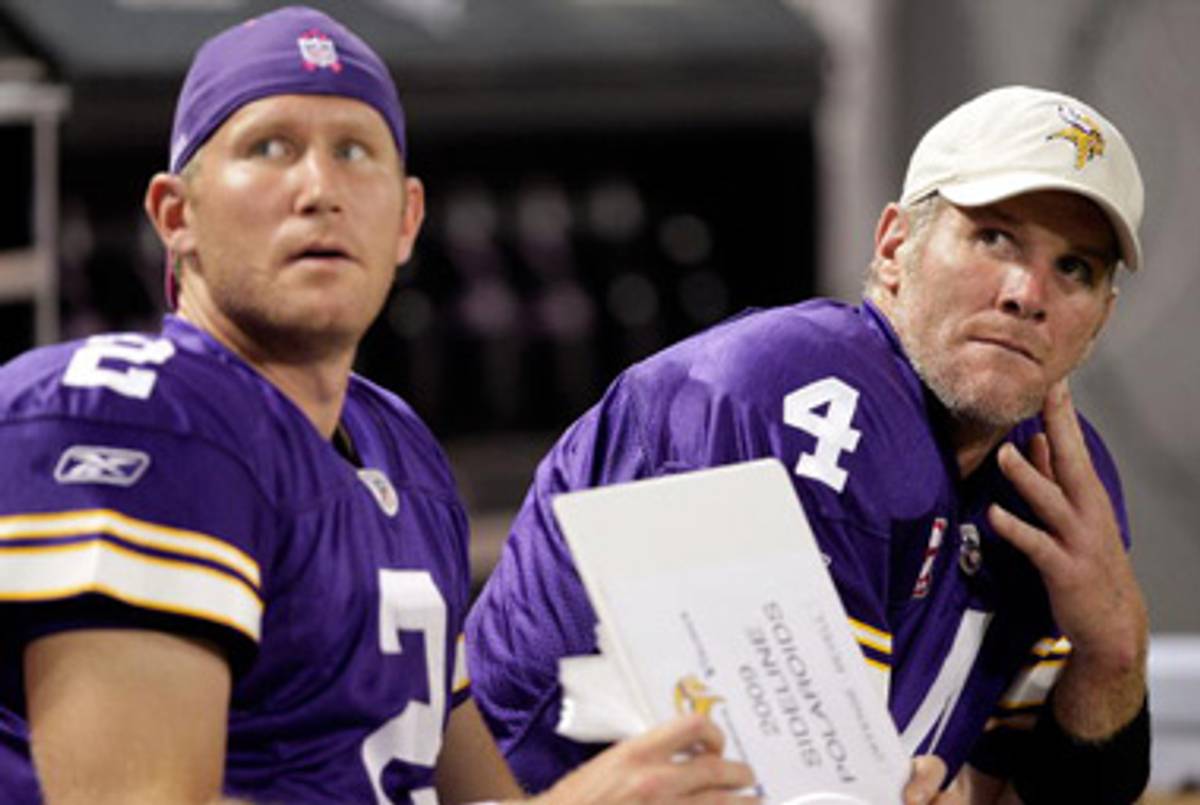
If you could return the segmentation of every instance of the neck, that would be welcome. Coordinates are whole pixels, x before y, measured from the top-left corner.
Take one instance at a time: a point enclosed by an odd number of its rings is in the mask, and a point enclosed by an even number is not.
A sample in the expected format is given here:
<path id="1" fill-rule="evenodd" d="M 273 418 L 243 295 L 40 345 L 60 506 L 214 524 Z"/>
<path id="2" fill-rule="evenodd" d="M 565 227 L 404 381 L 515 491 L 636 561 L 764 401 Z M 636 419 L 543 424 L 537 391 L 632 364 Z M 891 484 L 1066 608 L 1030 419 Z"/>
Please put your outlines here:
<path id="1" fill-rule="evenodd" d="M 207 332 L 257 371 L 300 409 L 324 439 L 331 439 L 339 421 L 346 394 L 355 353 L 353 346 L 338 348 L 325 345 L 321 349 L 305 350 L 297 345 L 297 340 L 283 336 L 279 337 L 280 344 L 274 344 L 271 339 L 255 338 L 225 319 L 215 320 L 181 305 L 178 315 Z"/>
<path id="2" fill-rule="evenodd" d="M 299 407 L 325 440 L 331 439 L 338 424 L 347 391 L 351 364 L 353 357 L 352 353 L 347 361 L 337 363 L 330 361 L 320 365 L 310 364 L 302 365 L 265 361 L 254 361 L 243 355 L 263 376 Z"/>
<path id="3" fill-rule="evenodd" d="M 960 478 L 966 478 L 980 466 L 989 454 L 1003 439 L 1010 428 L 952 413 L 939 402 L 938 407 L 944 420 L 944 432 L 954 450 Z M 901 330 L 897 323 L 895 304 L 895 294 L 886 292 L 880 285 L 874 284 L 868 290 L 866 296 L 887 319 L 898 339 L 902 342 Z M 917 374 L 922 375 L 921 371 L 906 348 L 905 353 Z M 938 396 L 930 387 L 926 377 L 921 377 L 932 399 Z"/>
<path id="4" fill-rule="evenodd" d="M 992 425 L 961 419 L 949 413 L 950 419 L 948 430 L 949 438 L 954 451 L 959 470 L 959 478 L 966 478 L 979 467 L 987 456 L 1003 439 L 1008 430 Z"/>

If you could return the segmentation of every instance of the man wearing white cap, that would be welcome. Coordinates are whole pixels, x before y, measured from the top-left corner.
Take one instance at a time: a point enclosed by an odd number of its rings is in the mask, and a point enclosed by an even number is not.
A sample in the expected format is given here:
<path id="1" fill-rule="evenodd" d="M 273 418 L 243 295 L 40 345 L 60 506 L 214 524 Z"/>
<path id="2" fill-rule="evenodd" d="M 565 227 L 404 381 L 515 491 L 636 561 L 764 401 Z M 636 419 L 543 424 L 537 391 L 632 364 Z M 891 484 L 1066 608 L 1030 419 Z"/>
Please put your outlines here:
<path id="1" fill-rule="evenodd" d="M 943 801 L 993 802 L 1010 784 L 1025 802 L 1130 802 L 1147 780 L 1149 728 L 1145 699 L 1146 609 L 1128 557 L 1128 522 L 1115 466 L 1096 431 L 1073 410 L 1066 378 L 1085 359 L 1115 305 L 1117 266 L 1139 270 L 1143 187 L 1132 151 L 1117 129 L 1093 108 L 1064 94 L 1011 86 L 984 94 L 955 109 L 926 134 L 912 156 L 900 201 L 884 207 L 862 306 L 822 300 L 744 314 L 667 349 L 622 373 L 598 404 L 568 429 L 540 466 L 496 571 L 467 622 L 475 695 L 518 777 L 537 789 L 597 750 L 556 735 L 558 657 L 594 651 L 594 616 L 548 504 L 564 491 L 765 457 L 777 457 L 788 467 L 868 665 L 875 671 L 905 746 L 935 781 L 945 765 Z"/>

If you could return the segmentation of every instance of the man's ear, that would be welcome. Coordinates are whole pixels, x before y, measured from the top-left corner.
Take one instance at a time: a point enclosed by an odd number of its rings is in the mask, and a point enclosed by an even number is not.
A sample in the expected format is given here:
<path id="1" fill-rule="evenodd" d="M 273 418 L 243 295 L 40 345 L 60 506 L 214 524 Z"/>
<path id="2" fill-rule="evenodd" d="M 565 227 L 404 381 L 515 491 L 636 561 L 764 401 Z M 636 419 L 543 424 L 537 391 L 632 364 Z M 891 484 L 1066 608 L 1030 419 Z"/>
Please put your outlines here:
<path id="1" fill-rule="evenodd" d="M 874 272 L 878 283 L 892 293 L 898 288 L 902 272 L 900 249 L 909 240 L 910 230 L 908 215 L 893 201 L 883 209 L 876 227 L 874 255 Z"/>
<path id="2" fill-rule="evenodd" d="M 1120 289 L 1114 284 L 1109 286 L 1107 298 L 1105 301 L 1105 308 L 1100 321 L 1093 336 L 1093 341 L 1097 338 L 1106 323 L 1111 316 L 1116 306 L 1119 296 Z"/>
<path id="3" fill-rule="evenodd" d="M 176 257 L 181 257 L 191 254 L 194 250 L 194 240 L 185 211 L 188 204 L 184 179 L 178 175 L 161 172 L 151 178 L 144 197 L 144 210 L 165 248 Z"/>
<path id="4" fill-rule="evenodd" d="M 415 177 L 405 177 L 403 189 L 404 195 L 400 235 L 397 245 L 396 264 L 401 265 L 407 262 L 410 258 L 425 215 L 425 195 L 422 181 Z"/>

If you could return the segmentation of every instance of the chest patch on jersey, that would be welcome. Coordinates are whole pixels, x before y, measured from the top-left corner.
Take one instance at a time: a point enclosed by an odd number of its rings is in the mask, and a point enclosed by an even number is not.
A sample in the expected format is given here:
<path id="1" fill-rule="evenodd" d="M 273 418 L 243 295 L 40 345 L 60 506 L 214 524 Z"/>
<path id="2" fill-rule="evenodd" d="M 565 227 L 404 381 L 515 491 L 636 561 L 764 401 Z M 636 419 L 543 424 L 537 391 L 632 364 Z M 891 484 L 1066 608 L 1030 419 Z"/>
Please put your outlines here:
<path id="1" fill-rule="evenodd" d="M 369 468 L 358 470 L 357 475 L 373 496 L 383 512 L 389 517 L 395 516 L 399 508 L 399 501 L 398 496 L 392 484 L 385 474 L 378 470 Z"/>
<path id="2" fill-rule="evenodd" d="M 921 599 L 927 596 L 933 581 L 933 567 L 941 545 L 948 523 L 946 518 L 938 517 L 934 521 L 921 566 L 912 594 L 912 598 Z"/>
<path id="3" fill-rule="evenodd" d="M 60 484 L 98 484 L 128 487 L 137 483 L 150 466 L 151 458 L 147 453 L 135 450 L 103 446 L 74 445 L 67 448 L 60 457 L 54 471 L 54 480 Z"/>
<path id="4" fill-rule="evenodd" d="M 976 526 L 971 523 L 962 523 L 960 527 L 961 541 L 959 557 L 959 564 L 963 572 L 969 576 L 973 576 L 981 569 L 983 562 L 983 556 L 980 535 Z"/>

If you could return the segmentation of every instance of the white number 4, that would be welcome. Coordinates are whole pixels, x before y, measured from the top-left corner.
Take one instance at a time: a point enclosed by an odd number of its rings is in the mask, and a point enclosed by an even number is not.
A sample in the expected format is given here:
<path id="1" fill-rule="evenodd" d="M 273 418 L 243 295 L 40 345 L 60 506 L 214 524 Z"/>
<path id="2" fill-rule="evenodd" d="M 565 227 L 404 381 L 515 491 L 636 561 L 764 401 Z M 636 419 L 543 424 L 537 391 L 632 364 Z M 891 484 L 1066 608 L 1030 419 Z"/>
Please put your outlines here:
<path id="1" fill-rule="evenodd" d="M 848 475 L 837 463 L 842 452 L 854 453 L 862 433 L 850 426 L 857 406 L 859 392 L 838 378 L 826 377 L 792 392 L 785 397 L 783 417 L 786 424 L 812 435 L 817 440 L 812 453 L 802 453 L 795 468 L 795 474 L 822 482 L 839 492 L 843 491 Z M 823 414 L 818 410 L 827 406 Z"/>
<path id="2" fill-rule="evenodd" d="M 84 388 L 103 387 L 127 397 L 147 400 L 152 392 L 158 376 L 155 370 L 141 367 L 147 364 L 159 367 L 174 355 L 175 347 L 170 341 L 138 334 L 115 334 L 90 337 L 73 355 L 62 380 L 64 385 Z M 102 365 L 102 362 L 132 364 L 120 369 Z"/>

